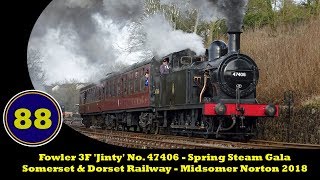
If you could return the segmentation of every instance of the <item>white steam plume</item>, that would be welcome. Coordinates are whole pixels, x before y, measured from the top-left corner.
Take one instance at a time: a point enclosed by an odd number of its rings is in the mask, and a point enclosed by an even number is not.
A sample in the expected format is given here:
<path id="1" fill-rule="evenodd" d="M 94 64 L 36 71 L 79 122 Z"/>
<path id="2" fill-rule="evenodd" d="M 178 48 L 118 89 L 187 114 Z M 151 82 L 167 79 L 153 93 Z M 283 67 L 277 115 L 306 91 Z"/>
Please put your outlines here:
<path id="1" fill-rule="evenodd" d="M 164 56 L 170 53 L 178 51 L 189 48 L 198 54 L 204 54 L 205 50 L 201 37 L 194 33 L 187 33 L 180 30 L 174 30 L 168 21 L 162 15 L 156 14 L 146 20 L 143 24 L 143 29 L 146 34 L 145 47 L 152 51 L 153 55 L 160 57 Z"/>

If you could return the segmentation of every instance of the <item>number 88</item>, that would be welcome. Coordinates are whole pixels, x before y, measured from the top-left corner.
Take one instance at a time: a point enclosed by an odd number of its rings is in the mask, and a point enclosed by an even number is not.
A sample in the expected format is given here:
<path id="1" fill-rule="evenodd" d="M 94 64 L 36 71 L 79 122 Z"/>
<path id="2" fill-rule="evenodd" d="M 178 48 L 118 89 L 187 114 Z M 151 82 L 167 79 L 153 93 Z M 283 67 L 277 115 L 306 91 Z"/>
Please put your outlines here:
<path id="1" fill-rule="evenodd" d="M 16 119 L 14 121 L 14 126 L 18 129 L 28 129 L 32 126 L 32 122 L 30 118 L 31 117 L 31 113 L 28 109 L 24 108 L 19 108 L 21 109 L 17 109 L 14 114 L 15 114 Z M 34 126 L 38 129 L 48 129 L 51 127 L 52 123 L 51 119 L 49 119 L 51 116 L 51 111 L 47 109 L 43 108 L 42 108 L 35 110 L 35 116 L 36 118 L 34 122 Z"/>

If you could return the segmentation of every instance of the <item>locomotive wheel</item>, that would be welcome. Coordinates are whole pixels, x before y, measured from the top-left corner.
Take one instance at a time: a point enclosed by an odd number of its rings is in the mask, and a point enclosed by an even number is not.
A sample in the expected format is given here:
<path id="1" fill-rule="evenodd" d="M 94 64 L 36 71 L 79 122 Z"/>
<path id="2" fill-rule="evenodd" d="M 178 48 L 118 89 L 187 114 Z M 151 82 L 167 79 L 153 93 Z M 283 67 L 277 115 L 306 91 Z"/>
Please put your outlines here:
<path id="1" fill-rule="evenodd" d="M 253 137 L 250 135 L 242 135 L 241 137 L 241 141 L 246 142 L 251 141 L 249 140 Z"/>
<path id="2" fill-rule="evenodd" d="M 171 131 L 171 133 L 173 136 L 177 136 L 178 134 L 178 132 L 175 132 Z"/>
<path id="3" fill-rule="evenodd" d="M 194 136 L 193 135 L 193 133 L 194 132 L 191 131 L 187 132 L 187 136 L 190 137 Z"/>
<path id="4" fill-rule="evenodd" d="M 123 129 L 121 124 L 117 124 L 116 127 L 117 132 L 118 131 L 122 131 L 122 129 Z"/>
<path id="5" fill-rule="evenodd" d="M 205 131 L 203 135 L 202 134 L 203 138 L 208 139 L 210 136 L 210 132 L 212 132 L 213 128 L 213 124 L 206 121 L 204 122 L 205 124 Z"/>
<path id="6" fill-rule="evenodd" d="M 102 127 L 101 128 L 104 130 L 108 129 L 106 128 L 108 127 L 104 124 L 100 126 Z"/>
<path id="7" fill-rule="evenodd" d="M 206 133 L 202 135 L 204 137 L 202 138 L 208 139 L 209 138 L 209 134 Z"/>
<path id="8" fill-rule="evenodd" d="M 91 126 L 91 125 L 90 121 L 83 121 L 83 125 L 84 124 L 86 128 L 90 128 Z"/>
<path id="9" fill-rule="evenodd" d="M 121 131 L 126 131 L 126 129 L 125 125 L 121 124 L 120 126 L 119 124 L 120 130 Z"/>
<path id="10" fill-rule="evenodd" d="M 86 123 L 85 126 L 86 128 L 90 128 L 92 126 L 88 123 Z"/>
<path id="11" fill-rule="evenodd" d="M 155 122 L 156 123 L 153 123 L 152 127 L 152 131 L 151 132 L 155 134 L 158 134 L 159 132 L 159 123 Z"/>
<path id="12" fill-rule="evenodd" d="M 142 129 L 142 132 L 146 134 L 150 134 L 150 125 L 148 125 Z"/>
<path id="13" fill-rule="evenodd" d="M 133 131 L 136 132 L 137 132 L 138 127 L 137 126 L 133 126 Z"/>

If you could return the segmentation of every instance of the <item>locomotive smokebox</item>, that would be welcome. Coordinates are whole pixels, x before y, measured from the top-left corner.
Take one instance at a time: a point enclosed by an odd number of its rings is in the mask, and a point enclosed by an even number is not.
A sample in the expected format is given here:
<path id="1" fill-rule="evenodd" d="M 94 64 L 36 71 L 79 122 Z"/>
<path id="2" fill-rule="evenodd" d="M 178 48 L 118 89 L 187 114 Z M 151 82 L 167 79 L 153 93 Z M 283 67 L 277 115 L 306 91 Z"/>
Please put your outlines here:
<path id="1" fill-rule="evenodd" d="M 228 32 L 229 39 L 228 42 L 228 53 L 239 53 L 240 51 L 240 36 L 241 32 Z"/>

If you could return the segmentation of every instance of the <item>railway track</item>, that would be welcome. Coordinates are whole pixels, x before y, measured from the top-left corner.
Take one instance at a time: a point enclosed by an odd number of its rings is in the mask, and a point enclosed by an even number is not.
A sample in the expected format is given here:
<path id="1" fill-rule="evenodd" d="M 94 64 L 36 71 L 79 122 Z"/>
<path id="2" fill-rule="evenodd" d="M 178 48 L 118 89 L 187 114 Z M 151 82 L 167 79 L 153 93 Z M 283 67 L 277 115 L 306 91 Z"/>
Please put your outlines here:
<path id="1" fill-rule="evenodd" d="M 258 140 L 250 140 L 250 143 L 260 144 L 264 144 L 271 147 L 282 147 L 296 149 L 320 149 L 320 145 L 318 144 L 303 144 L 295 143 L 279 142 L 274 141 Z"/>
<path id="2" fill-rule="evenodd" d="M 92 128 L 88 129 L 83 127 L 73 127 L 74 129 L 87 136 L 109 144 L 131 148 L 148 149 L 320 149 L 320 145 L 310 144 L 304 144 L 290 143 L 269 141 L 259 140 L 251 140 L 246 143 L 242 142 L 228 141 L 213 139 L 207 139 L 201 138 L 180 136 L 162 135 L 146 134 L 130 132 L 96 129 Z"/>

